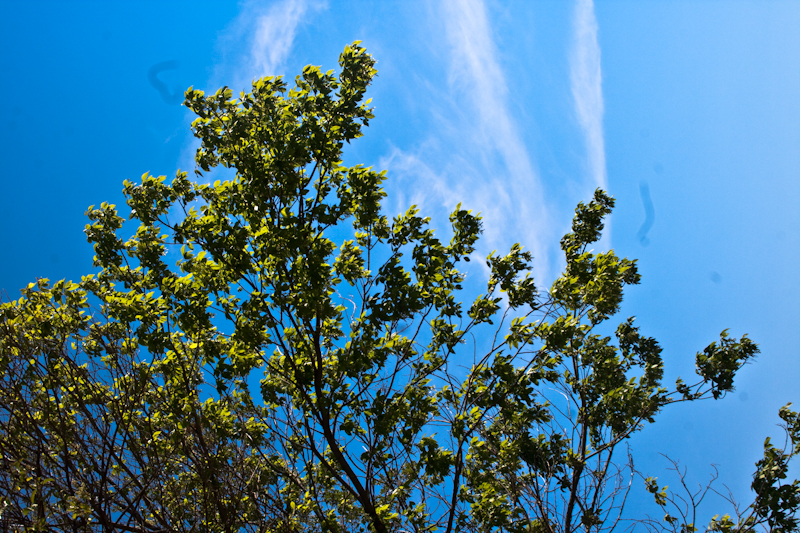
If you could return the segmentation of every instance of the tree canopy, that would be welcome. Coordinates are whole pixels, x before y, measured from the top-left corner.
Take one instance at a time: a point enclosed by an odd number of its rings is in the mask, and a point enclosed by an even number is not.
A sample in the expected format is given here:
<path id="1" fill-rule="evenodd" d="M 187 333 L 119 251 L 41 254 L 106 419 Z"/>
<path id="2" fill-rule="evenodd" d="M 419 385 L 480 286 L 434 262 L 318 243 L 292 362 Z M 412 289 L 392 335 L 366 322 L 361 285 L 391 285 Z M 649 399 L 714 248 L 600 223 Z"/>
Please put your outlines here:
<path id="1" fill-rule="evenodd" d="M 754 341 L 726 333 L 696 355 L 697 378 L 665 386 L 660 346 L 626 318 L 614 329 L 608 322 L 619 312 L 625 286 L 639 283 L 636 261 L 591 251 L 615 202 L 602 190 L 577 207 L 571 231 L 560 241 L 567 267 L 547 290 L 534 284 L 531 255 L 519 245 L 485 258 L 489 274 L 485 292 L 465 302 L 463 263 L 474 257 L 482 219 L 459 205 L 452 213 L 449 241 L 437 236 L 415 207 L 391 219 L 382 211 L 384 172 L 343 163 L 343 146 L 359 137 L 373 116 L 364 95 L 376 72 L 373 58 L 356 42 L 341 53 L 339 75 L 308 65 L 291 88 L 281 77 L 262 78 L 236 100 L 228 87 L 211 95 L 189 88 L 184 104 L 198 116 L 191 126 L 200 143 L 195 181 L 179 170 L 172 182 L 145 173 L 140 183 L 124 182 L 129 222 L 110 203 L 89 208 L 86 234 L 95 251 L 95 272 L 76 282 L 39 280 L 22 290 L 22 298 L 0 304 L 0 514 L 6 529 L 156 532 L 213 531 L 490 531 L 567 533 L 618 529 L 634 471 L 624 444 L 670 404 L 724 396 L 733 386 L 736 372 L 759 352 Z M 790 444 L 781 450 L 766 441 L 764 458 L 756 464 L 753 503 L 708 524 L 714 531 L 797 530 L 798 482 L 785 483 L 789 460 L 800 452 L 800 418 L 787 407 L 780 412 Z M 643 527 L 682 532 L 696 529 L 690 514 L 672 511 L 675 498 L 650 477 L 642 485 L 668 513 L 664 521 L 642 521 Z M 218 166 L 232 170 L 229 179 L 206 182 Z"/>

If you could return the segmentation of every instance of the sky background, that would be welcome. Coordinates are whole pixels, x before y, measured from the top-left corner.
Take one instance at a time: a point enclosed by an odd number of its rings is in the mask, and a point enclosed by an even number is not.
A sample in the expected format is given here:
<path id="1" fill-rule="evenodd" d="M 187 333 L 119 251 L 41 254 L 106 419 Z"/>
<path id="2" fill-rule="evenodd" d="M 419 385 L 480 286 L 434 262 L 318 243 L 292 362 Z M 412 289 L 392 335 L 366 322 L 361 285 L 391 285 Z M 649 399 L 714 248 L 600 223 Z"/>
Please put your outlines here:
<path id="1" fill-rule="evenodd" d="M 673 485 L 660 452 L 686 463 L 692 483 L 705 482 L 715 462 L 722 482 L 744 501 L 765 436 L 779 437 L 777 410 L 789 401 L 800 402 L 800 302 L 800 207 L 800 1 L 534 1 L 450 0 L 379 2 L 339 1 L 167 2 L 24 2 L 0 1 L 0 73 L 6 93 L 0 101 L 2 172 L 0 192 L 0 286 L 4 298 L 17 298 L 21 287 L 38 277 L 78 279 L 91 270 L 92 251 L 83 234 L 86 207 L 106 201 L 123 205 L 122 180 L 192 169 L 196 144 L 188 128 L 192 118 L 180 102 L 188 85 L 211 92 L 227 84 L 237 93 L 257 77 L 284 73 L 290 81 L 309 62 L 332 70 L 344 45 L 358 39 L 377 60 L 379 74 L 370 90 L 376 116 L 362 138 L 349 147 L 344 160 L 388 170 L 386 211 L 393 216 L 414 203 L 441 228 L 457 203 L 483 213 L 486 232 L 478 252 L 501 251 L 518 241 L 535 254 L 538 286 L 548 286 L 563 266 L 557 243 L 570 224 L 575 205 L 603 186 L 618 200 L 600 249 L 613 247 L 619 255 L 638 259 L 643 284 L 628 290 L 622 311 L 664 347 L 667 382 L 694 375 L 694 355 L 727 327 L 736 338 L 747 332 L 762 348 L 759 359 L 740 373 L 735 393 L 718 402 L 674 406 L 632 441 L 637 467 Z M 700 522 L 727 509 L 713 502 Z M 637 497 L 631 510 L 648 509 Z"/>

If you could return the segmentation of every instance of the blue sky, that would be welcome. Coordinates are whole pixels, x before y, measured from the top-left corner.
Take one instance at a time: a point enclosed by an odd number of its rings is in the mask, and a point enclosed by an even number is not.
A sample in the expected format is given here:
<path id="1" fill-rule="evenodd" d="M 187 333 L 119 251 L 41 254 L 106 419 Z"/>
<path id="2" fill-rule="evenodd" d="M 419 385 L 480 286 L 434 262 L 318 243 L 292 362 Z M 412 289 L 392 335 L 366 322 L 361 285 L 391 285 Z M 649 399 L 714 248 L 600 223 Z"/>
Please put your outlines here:
<path id="1" fill-rule="evenodd" d="M 746 332 L 761 346 L 762 356 L 740 374 L 736 392 L 721 402 L 673 407 L 633 442 L 639 465 L 652 475 L 663 475 L 659 451 L 684 461 L 697 482 L 706 480 L 712 463 L 719 464 L 722 481 L 744 499 L 765 435 L 777 436 L 777 409 L 789 401 L 800 402 L 800 315 L 800 207 L 800 1 L 523 1 L 459 0 L 363 2 L 281 1 L 249 2 L 3 2 L 0 67 L 7 96 L 1 102 L 3 171 L 0 195 L 0 288 L 11 298 L 36 277 L 77 279 L 91 270 L 92 251 L 83 236 L 85 207 L 105 201 L 122 204 L 121 180 L 138 180 L 144 171 L 172 176 L 177 168 L 193 169 L 194 142 L 187 127 L 192 119 L 176 97 L 190 85 L 212 91 L 224 84 L 241 91 L 255 77 L 282 73 L 291 79 L 308 63 L 334 68 L 343 45 L 358 39 L 377 58 L 379 74 L 371 90 L 377 118 L 346 154 L 348 164 L 362 163 L 389 170 L 387 211 L 393 215 L 415 202 L 440 228 L 457 202 L 484 214 L 486 233 L 479 251 L 504 250 L 518 240 L 535 253 L 540 287 L 560 272 L 558 240 L 569 226 L 574 206 L 600 185 L 617 198 L 617 206 L 600 247 L 613 247 L 619 255 L 638 258 L 644 282 L 628 292 L 623 312 L 663 345 L 668 378 L 693 375 L 693 355 L 727 327 L 737 337 Z"/>

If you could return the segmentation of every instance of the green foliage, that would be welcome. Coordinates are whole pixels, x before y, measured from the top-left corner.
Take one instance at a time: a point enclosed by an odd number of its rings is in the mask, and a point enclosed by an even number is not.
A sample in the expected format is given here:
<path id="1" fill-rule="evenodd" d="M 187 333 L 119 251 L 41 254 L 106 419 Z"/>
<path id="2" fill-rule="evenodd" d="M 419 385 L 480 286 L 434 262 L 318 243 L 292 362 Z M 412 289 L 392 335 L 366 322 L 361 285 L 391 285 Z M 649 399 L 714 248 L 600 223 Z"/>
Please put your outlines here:
<path id="1" fill-rule="evenodd" d="M 751 340 L 722 337 L 697 356 L 698 382 L 665 389 L 660 346 L 625 318 L 612 338 L 598 332 L 619 310 L 625 286 L 640 282 L 635 261 L 590 252 L 615 201 L 599 189 L 590 203 L 578 205 L 571 232 L 561 241 L 567 268 L 547 292 L 534 285 L 530 254 L 515 244 L 506 255 L 489 254 L 487 291 L 462 307 L 463 262 L 469 261 L 481 231 L 481 218 L 458 205 L 450 218 L 452 238 L 444 243 L 414 207 L 391 220 L 381 211 L 385 173 L 343 163 L 343 145 L 359 137 L 373 115 L 363 97 L 375 72 L 373 59 L 356 42 L 341 53 L 339 75 L 308 66 L 290 89 L 282 78 L 262 78 L 236 100 L 226 87 L 211 95 L 189 88 L 184 104 L 198 116 L 191 128 L 201 142 L 196 157 L 198 178 L 220 166 L 235 170 L 234 178 L 206 184 L 179 171 L 171 182 L 145 173 L 140 183 L 123 184 L 133 228 L 122 238 L 125 222 L 113 204 L 89 208 L 86 234 L 95 251 L 96 273 L 76 283 L 40 281 L 23 290 L 22 299 L 0 304 L 0 513 L 15 527 L 35 530 L 214 531 L 596 531 L 615 528 L 626 496 L 618 489 L 628 466 L 615 462 L 620 445 L 670 403 L 720 396 L 732 389 L 735 372 L 758 352 Z M 768 443 L 756 477 L 754 515 L 788 531 L 796 526 L 797 484 L 776 487 L 797 447 L 797 414 L 782 412 L 795 444 L 791 453 L 778 452 Z M 661 503 L 666 498 L 653 479 L 646 485 Z M 471 369 L 461 368 L 466 357 L 475 357 Z M 475 338 L 472 350 L 460 347 Z"/>

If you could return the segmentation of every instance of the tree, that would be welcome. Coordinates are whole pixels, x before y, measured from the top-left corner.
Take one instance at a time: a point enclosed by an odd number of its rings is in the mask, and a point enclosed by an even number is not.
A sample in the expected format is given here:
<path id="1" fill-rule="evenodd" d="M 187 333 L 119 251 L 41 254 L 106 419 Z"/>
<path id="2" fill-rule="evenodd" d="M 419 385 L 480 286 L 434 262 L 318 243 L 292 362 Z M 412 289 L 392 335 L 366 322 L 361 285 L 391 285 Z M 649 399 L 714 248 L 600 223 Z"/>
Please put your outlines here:
<path id="1" fill-rule="evenodd" d="M 561 240 L 567 267 L 549 290 L 538 290 L 531 275 L 531 255 L 515 244 L 507 255 L 488 255 L 488 289 L 467 306 L 459 302 L 464 277 L 458 263 L 471 260 L 482 220 L 459 205 L 451 215 L 452 238 L 443 242 L 414 208 L 390 220 L 381 210 L 385 173 L 342 163 L 343 145 L 359 137 L 372 115 L 363 98 L 375 71 L 373 59 L 355 42 L 340 55 L 340 75 L 307 66 L 291 90 L 281 78 L 262 78 L 236 101 L 226 87 L 209 96 L 190 87 L 184 104 L 198 115 L 191 128 L 201 142 L 196 158 L 199 179 L 219 166 L 235 170 L 235 177 L 205 185 L 179 171 L 172 182 L 145 174 L 139 184 L 123 184 L 133 230 L 127 230 L 114 204 L 89 208 L 86 234 L 95 251 L 96 273 L 76 282 L 38 280 L 0 308 L 0 504 L 6 528 L 85 531 L 512 531 L 559 532 L 612 530 L 618 525 L 633 470 L 619 448 L 669 404 L 726 395 L 738 370 L 759 351 L 751 339 L 722 336 L 697 355 L 698 380 L 665 389 L 659 345 L 625 319 L 610 337 L 599 333 L 621 305 L 624 286 L 640 282 L 635 261 L 590 252 L 615 201 L 599 189 L 588 204 L 578 204 L 571 232 Z M 798 415 L 782 411 L 793 446 L 786 452 L 767 446 L 754 480 L 756 502 L 734 518 L 715 519 L 716 530 L 745 531 L 765 523 L 775 531 L 797 528 L 798 484 L 783 484 L 787 461 L 800 451 Z M 665 507 L 670 496 L 649 478 L 646 486 Z M 475 354 L 470 368 L 463 367 L 464 352 Z M 694 527 L 673 518 L 664 527 Z"/>

